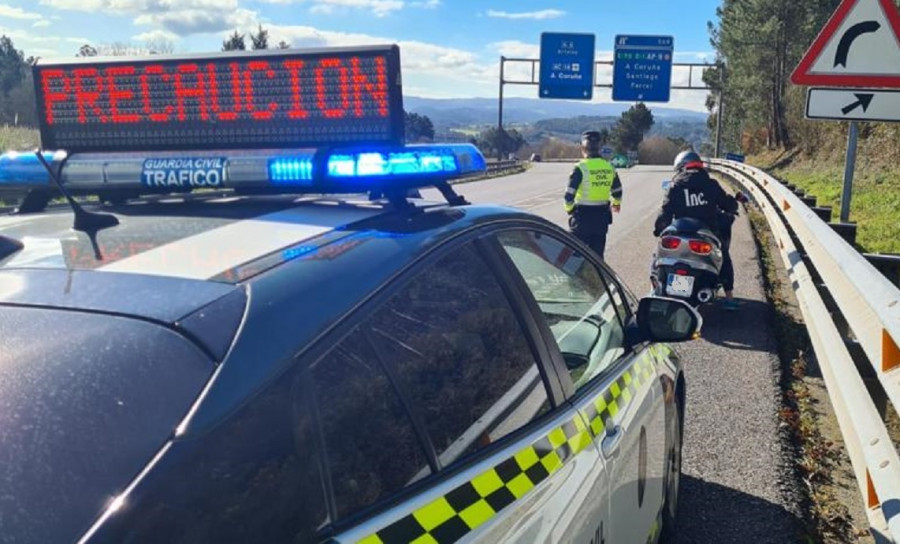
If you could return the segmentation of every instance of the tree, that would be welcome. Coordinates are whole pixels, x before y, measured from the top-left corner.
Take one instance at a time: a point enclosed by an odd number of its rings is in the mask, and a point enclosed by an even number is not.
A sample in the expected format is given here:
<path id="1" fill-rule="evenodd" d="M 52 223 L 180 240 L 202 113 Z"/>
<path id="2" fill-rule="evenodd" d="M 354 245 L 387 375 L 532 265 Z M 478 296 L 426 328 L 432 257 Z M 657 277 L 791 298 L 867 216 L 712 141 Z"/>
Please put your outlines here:
<path id="1" fill-rule="evenodd" d="M 405 112 L 405 130 L 407 142 L 433 141 L 435 133 L 434 127 L 430 118 L 424 115 L 413 113 Z"/>
<path id="2" fill-rule="evenodd" d="M 704 78 L 710 86 L 724 93 L 723 124 L 723 138 L 729 147 L 740 144 L 745 130 L 752 134 L 759 129 L 765 129 L 767 146 L 790 148 L 795 144 L 793 134 L 803 123 L 803 96 L 789 81 L 791 69 L 798 63 L 806 48 L 837 6 L 840 0 L 805 0 L 801 2 L 787 2 L 783 0 L 724 0 L 717 10 L 718 22 L 709 24 L 711 42 L 717 53 L 717 70 Z M 707 102 L 711 112 L 718 109 L 714 99 Z M 710 124 L 717 122 L 714 115 Z"/>
<path id="3" fill-rule="evenodd" d="M 23 53 L 16 49 L 11 39 L 5 35 L 0 38 L 0 96 L 5 96 L 14 88 L 20 85 L 26 71 L 26 65 Z"/>
<path id="4" fill-rule="evenodd" d="M 76 56 L 79 57 L 93 57 L 98 55 L 97 49 L 89 44 L 85 44 L 80 47 L 78 52 Z"/>
<path id="5" fill-rule="evenodd" d="M 250 34 L 250 38 L 252 43 L 252 50 L 263 50 L 268 49 L 268 31 L 264 29 L 260 24 L 258 30 L 256 34 Z"/>
<path id="6" fill-rule="evenodd" d="M 0 124 L 21 124 L 33 126 L 36 120 L 35 95 L 29 64 L 26 60 L 22 51 L 16 49 L 10 37 L 0 35 Z"/>
<path id="7" fill-rule="evenodd" d="M 222 51 L 246 50 L 245 35 L 243 34 L 239 34 L 236 29 L 233 34 L 228 37 L 223 43 L 222 47 Z"/>
<path id="8" fill-rule="evenodd" d="M 610 137 L 614 145 L 618 151 L 623 152 L 632 151 L 636 150 L 646 134 L 652 127 L 654 123 L 652 112 L 648 109 L 644 103 L 639 103 L 623 113 L 617 124 L 613 128 Z"/>
<path id="9" fill-rule="evenodd" d="M 516 129 L 506 130 L 499 130 L 495 126 L 480 133 L 478 137 L 475 139 L 475 143 L 484 154 L 488 156 L 493 156 L 504 157 L 509 153 L 516 153 L 528 143 L 525 139 Z"/>
<path id="10" fill-rule="evenodd" d="M 283 40 L 282 40 L 277 44 L 278 49 L 288 49 L 291 47 L 290 44 Z"/>

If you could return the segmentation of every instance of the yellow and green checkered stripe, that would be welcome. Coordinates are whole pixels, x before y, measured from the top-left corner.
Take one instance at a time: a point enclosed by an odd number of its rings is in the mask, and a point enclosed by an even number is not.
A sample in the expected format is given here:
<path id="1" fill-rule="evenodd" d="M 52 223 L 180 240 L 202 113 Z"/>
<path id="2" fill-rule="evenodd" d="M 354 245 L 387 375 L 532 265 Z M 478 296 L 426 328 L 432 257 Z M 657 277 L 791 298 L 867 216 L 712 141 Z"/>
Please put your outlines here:
<path id="1" fill-rule="evenodd" d="M 650 381 L 655 375 L 652 359 L 649 354 L 644 354 L 607 389 L 582 408 L 581 412 L 587 422 L 594 437 L 602 438 L 609 429 L 618 413 L 624 409 L 637 395 L 640 388 Z"/>
<path id="2" fill-rule="evenodd" d="M 559 470 L 576 455 L 591 445 L 592 440 L 605 434 L 604 424 L 622 410 L 636 397 L 638 388 L 652 377 L 652 362 L 644 356 L 604 392 L 594 399 L 590 406 L 597 409 L 588 417 L 577 417 L 556 428 L 536 442 L 448 493 L 358 542 L 358 544 L 448 544 L 456 542 L 494 517 L 503 509 L 523 497 L 548 477 Z M 591 421 L 590 427 L 584 421 Z"/>

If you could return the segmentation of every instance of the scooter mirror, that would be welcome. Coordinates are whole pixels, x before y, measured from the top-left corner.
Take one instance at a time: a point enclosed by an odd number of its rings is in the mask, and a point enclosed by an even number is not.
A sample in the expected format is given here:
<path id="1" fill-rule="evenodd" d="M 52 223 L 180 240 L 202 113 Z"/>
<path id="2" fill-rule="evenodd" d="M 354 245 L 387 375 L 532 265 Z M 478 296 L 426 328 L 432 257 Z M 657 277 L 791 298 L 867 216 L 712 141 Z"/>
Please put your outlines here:
<path id="1" fill-rule="evenodd" d="M 662 183 L 662 188 L 665 192 L 666 191 L 670 188 L 672 182 L 670 181 L 672 180 L 664 180 Z"/>

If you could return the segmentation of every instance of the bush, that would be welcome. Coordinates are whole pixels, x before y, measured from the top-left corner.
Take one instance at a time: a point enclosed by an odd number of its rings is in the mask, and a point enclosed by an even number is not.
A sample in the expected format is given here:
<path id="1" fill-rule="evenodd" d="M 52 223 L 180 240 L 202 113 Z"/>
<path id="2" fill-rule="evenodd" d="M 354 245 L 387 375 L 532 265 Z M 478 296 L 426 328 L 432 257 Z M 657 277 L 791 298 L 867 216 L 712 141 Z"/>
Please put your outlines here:
<path id="1" fill-rule="evenodd" d="M 673 164 L 675 158 L 682 149 L 679 144 L 667 138 L 657 137 L 652 137 L 643 141 L 638 147 L 639 163 L 647 165 L 669 165 Z"/>

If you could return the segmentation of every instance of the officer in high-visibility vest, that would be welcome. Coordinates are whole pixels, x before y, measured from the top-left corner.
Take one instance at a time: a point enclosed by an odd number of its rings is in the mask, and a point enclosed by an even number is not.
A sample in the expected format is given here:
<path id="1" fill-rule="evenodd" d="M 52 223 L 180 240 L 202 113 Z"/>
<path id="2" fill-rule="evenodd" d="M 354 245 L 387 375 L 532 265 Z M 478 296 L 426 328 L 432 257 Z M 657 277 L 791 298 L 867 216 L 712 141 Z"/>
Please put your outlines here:
<path id="1" fill-rule="evenodd" d="M 565 208 L 569 215 L 569 223 L 572 233 L 584 242 L 603 259 L 604 255 L 609 227 L 613 219 L 613 212 L 619 213 L 622 196 L 622 185 L 614 167 L 606 160 L 601 157 L 601 134 L 595 130 L 582 134 L 582 152 L 584 159 L 578 163 L 570 176 L 568 188 L 565 195 Z"/>

